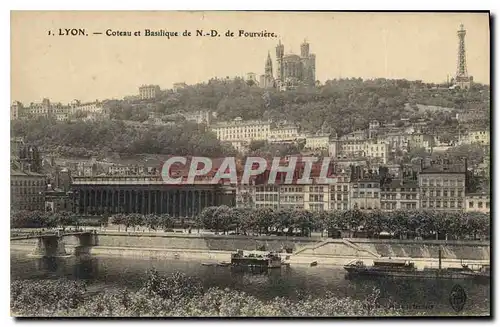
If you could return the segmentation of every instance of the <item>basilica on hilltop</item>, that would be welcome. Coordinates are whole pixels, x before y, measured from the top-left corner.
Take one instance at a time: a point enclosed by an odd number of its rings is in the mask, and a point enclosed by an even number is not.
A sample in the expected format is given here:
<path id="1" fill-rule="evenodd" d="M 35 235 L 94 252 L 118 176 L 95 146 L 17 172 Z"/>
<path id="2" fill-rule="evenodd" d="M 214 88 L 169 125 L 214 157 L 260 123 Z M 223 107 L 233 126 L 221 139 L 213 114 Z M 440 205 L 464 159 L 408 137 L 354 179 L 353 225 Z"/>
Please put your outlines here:
<path id="1" fill-rule="evenodd" d="M 284 46 L 280 41 L 276 48 L 276 78 L 273 74 L 273 63 L 269 52 L 266 60 L 264 74 L 260 76 L 260 87 L 267 88 L 276 88 L 279 90 L 292 90 L 302 85 L 309 86 L 314 86 L 316 81 L 315 74 L 315 54 L 311 54 L 309 51 L 309 44 L 305 40 L 300 46 L 300 56 L 292 53 L 284 54 Z"/>

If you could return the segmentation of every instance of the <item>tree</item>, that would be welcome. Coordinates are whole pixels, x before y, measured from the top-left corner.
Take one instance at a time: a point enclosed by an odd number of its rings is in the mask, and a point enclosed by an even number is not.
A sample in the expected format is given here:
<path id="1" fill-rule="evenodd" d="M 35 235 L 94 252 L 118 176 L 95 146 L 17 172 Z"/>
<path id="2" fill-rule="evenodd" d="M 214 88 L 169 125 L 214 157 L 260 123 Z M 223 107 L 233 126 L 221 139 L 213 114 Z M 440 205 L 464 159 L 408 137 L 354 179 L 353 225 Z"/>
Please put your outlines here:
<path id="1" fill-rule="evenodd" d="M 254 232 L 258 229 L 258 225 L 254 209 L 246 208 L 235 208 L 238 212 L 237 216 L 239 220 L 239 224 L 238 225 L 241 231 L 246 235 L 248 231 L 250 231 Z"/>
<path id="2" fill-rule="evenodd" d="M 350 232 L 351 237 L 355 236 L 355 234 L 358 230 L 360 226 L 364 226 L 364 213 L 362 212 L 358 209 L 351 209 L 353 210 L 348 210 L 344 212 L 343 217 L 345 224 L 347 228 Z"/>
<path id="3" fill-rule="evenodd" d="M 293 224 L 292 218 L 293 214 L 293 211 L 286 209 L 287 210 L 283 209 L 277 211 L 275 215 L 276 220 L 275 225 L 277 230 L 283 233 L 285 229 L 289 230 Z"/>
<path id="4" fill-rule="evenodd" d="M 132 227 L 134 230 L 135 232 L 136 227 L 140 226 L 144 226 L 146 222 L 145 220 L 145 216 L 141 214 L 133 213 L 125 216 L 125 220 L 126 232 L 129 227 Z"/>
<path id="5" fill-rule="evenodd" d="M 197 217 L 198 220 L 205 229 L 215 229 L 217 234 L 219 226 L 216 223 L 216 221 L 215 214 L 218 208 L 216 207 L 207 207 L 202 210 L 202 211 Z"/>
<path id="6" fill-rule="evenodd" d="M 386 224 L 384 220 L 384 218 L 385 214 L 379 210 L 373 210 L 366 215 L 364 227 L 365 231 L 368 233 L 369 237 L 371 236 L 375 236 L 379 237 L 381 232 L 383 232 L 386 228 Z"/>
<path id="7" fill-rule="evenodd" d="M 313 225 L 315 230 L 320 230 L 321 232 L 321 237 L 323 237 L 324 231 L 326 229 L 328 229 L 328 227 L 329 213 L 325 211 L 321 211 L 319 212 L 315 212 L 312 217 L 313 217 Z"/>
<path id="8" fill-rule="evenodd" d="M 110 217 L 111 224 L 118 225 L 118 231 L 120 231 L 120 229 L 121 225 L 125 225 L 126 223 L 126 219 L 125 215 L 121 214 L 115 214 Z"/>
<path id="9" fill-rule="evenodd" d="M 216 233 L 220 230 L 222 230 L 225 235 L 233 223 L 234 225 L 233 217 L 233 213 L 231 209 L 227 206 L 226 205 L 222 205 L 222 206 L 217 207 L 213 215 L 213 219 L 216 227 Z"/>
<path id="10" fill-rule="evenodd" d="M 294 212 L 293 217 L 293 226 L 299 228 L 301 232 L 301 236 L 310 236 L 311 231 L 313 226 L 313 216 L 311 212 L 303 210 L 298 210 Z"/>
<path id="11" fill-rule="evenodd" d="M 173 219 L 169 214 L 165 213 L 160 215 L 158 223 L 165 232 L 168 229 L 173 227 Z"/>
<path id="12" fill-rule="evenodd" d="M 149 232 L 151 229 L 155 230 L 160 224 L 160 217 L 154 214 L 149 214 L 144 217 L 144 222 L 148 228 Z"/>
<path id="13" fill-rule="evenodd" d="M 256 222 L 256 226 L 258 229 L 258 234 L 260 235 L 263 233 L 267 234 L 269 233 L 269 229 L 273 224 L 273 220 L 272 222 L 274 210 L 270 208 L 266 207 L 263 208 L 257 208 L 254 213 Z"/>

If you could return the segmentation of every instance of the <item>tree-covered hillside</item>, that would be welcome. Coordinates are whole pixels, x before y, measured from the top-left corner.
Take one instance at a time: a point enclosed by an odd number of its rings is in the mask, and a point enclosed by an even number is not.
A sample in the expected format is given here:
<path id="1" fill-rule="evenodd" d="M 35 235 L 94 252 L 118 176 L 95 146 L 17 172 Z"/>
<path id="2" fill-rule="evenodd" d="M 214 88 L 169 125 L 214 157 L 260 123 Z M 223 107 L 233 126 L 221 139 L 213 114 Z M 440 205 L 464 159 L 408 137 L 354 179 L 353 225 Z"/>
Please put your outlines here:
<path id="1" fill-rule="evenodd" d="M 201 110 L 208 110 L 216 112 L 220 120 L 229 120 L 240 116 L 244 119 L 284 119 L 298 124 L 307 131 L 316 131 L 322 128 L 326 132 L 335 132 L 342 134 L 368 126 L 368 122 L 373 119 L 388 122 L 402 118 L 426 118 L 431 121 L 435 120 L 439 124 L 448 124 L 455 113 L 427 113 L 417 108 L 416 104 L 430 105 L 456 109 L 458 111 L 470 108 L 488 110 L 490 99 L 489 87 L 482 85 L 476 85 L 469 91 L 451 90 L 439 85 L 426 84 L 416 81 L 378 79 L 374 80 L 350 79 L 331 80 L 317 88 L 305 88 L 293 91 L 281 92 L 250 85 L 240 78 L 229 80 L 212 79 L 207 83 L 197 84 L 180 89 L 176 92 L 166 90 L 159 99 L 133 102 L 121 101 L 114 101 L 111 106 L 112 116 L 116 118 L 142 120 L 146 119 L 144 112 L 149 108 L 159 113 L 170 114 L 178 112 L 193 112 Z"/>
<path id="2" fill-rule="evenodd" d="M 220 156 L 232 154 L 231 149 L 223 148 L 214 134 L 207 131 L 204 125 L 199 125 L 187 122 L 180 124 L 165 126 L 155 126 L 147 125 L 136 128 L 128 125 L 121 121 L 114 120 L 89 122 L 80 121 L 72 122 L 58 122 L 53 119 L 40 119 L 25 121 L 14 121 L 11 126 L 13 136 L 22 136 L 28 142 L 39 147 L 42 151 L 64 156 L 84 157 L 106 155 L 111 152 L 131 154 L 140 154 L 144 153 L 185 155 Z"/>

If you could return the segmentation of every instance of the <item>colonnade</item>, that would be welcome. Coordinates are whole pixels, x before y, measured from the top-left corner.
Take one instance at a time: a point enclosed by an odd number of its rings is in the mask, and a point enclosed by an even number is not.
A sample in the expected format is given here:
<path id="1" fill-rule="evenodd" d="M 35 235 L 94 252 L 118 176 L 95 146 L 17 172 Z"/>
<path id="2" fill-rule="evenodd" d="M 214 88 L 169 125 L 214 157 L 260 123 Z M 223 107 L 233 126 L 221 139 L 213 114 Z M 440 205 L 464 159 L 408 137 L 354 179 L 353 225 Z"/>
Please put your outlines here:
<path id="1" fill-rule="evenodd" d="M 194 217 L 206 207 L 220 205 L 221 203 L 221 195 L 215 190 L 171 190 L 129 189 L 125 188 L 121 189 L 82 187 L 75 191 L 75 208 L 77 213 L 87 215 L 94 215 L 124 213 L 159 214 L 167 213 L 173 217 Z"/>

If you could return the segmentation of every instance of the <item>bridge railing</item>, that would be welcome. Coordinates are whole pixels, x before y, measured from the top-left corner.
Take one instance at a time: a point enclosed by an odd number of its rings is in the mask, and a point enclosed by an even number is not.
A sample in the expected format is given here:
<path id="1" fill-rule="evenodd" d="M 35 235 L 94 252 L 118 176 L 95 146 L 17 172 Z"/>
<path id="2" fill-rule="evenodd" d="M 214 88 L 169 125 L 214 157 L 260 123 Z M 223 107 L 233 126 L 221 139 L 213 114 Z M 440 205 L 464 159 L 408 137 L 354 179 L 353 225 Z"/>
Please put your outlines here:
<path id="1" fill-rule="evenodd" d="M 58 230 L 56 231 L 52 231 L 40 232 L 42 231 L 35 232 L 31 232 L 27 234 L 21 235 L 13 235 L 12 234 L 11 239 L 23 239 L 36 238 L 46 236 L 59 236 L 57 237 L 72 235 L 76 235 L 88 233 L 94 234 L 98 231 L 94 229 L 90 230 L 85 230 L 81 229 L 79 230 L 62 231 Z"/>

